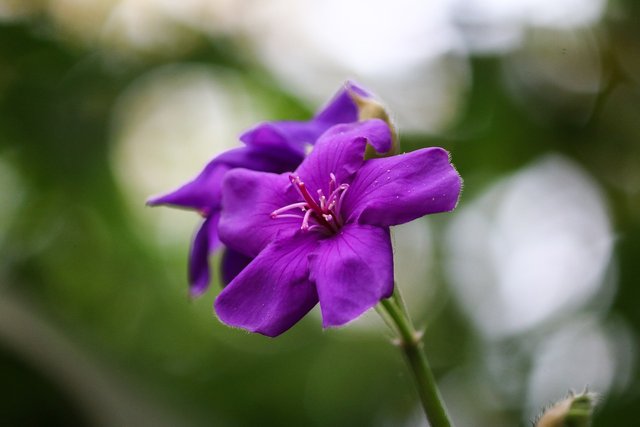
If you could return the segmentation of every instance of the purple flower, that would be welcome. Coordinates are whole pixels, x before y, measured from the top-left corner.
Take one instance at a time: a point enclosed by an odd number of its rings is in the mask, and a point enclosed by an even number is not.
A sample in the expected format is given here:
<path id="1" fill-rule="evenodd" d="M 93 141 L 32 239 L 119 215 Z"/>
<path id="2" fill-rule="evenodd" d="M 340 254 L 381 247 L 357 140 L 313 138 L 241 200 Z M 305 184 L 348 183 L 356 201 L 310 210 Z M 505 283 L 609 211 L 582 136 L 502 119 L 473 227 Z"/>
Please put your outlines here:
<path id="1" fill-rule="evenodd" d="M 392 143 L 391 131 L 384 121 L 374 119 L 357 123 L 336 125 L 322 135 L 311 153 L 293 173 L 275 174 L 242 169 L 231 170 L 225 177 L 222 191 L 224 204 L 219 225 L 220 238 L 228 247 L 253 259 L 216 298 L 215 307 L 218 316 L 226 324 L 275 337 L 291 327 L 319 302 L 325 327 L 344 325 L 393 293 L 393 261 L 389 227 L 416 219 L 427 214 L 452 210 L 457 203 L 462 181 L 449 161 L 448 153 L 440 148 L 428 148 L 386 158 L 363 159 L 367 143 L 380 152 L 388 151 Z"/>
<path id="2" fill-rule="evenodd" d="M 240 139 L 246 146 L 228 151 L 210 161 L 196 178 L 170 193 L 149 199 L 147 204 L 152 206 L 168 205 L 197 211 L 203 216 L 204 220 L 195 234 L 190 252 L 189 271 L 190 294 L 195 297 L 206 291 L 210 281 L 210 273 L 208 261 L 209 255 L 222 245 L 218 237 L 217 227 L 221 205 L 221 184 L 223 176 L 231 169 L 240 168 L 278 173 L 293 170 L 299 165 L 308 150 L 323 132 L 335 124 L 355 122 L 359 117 L 359 108 L 355 100 L 368 97 L 368 93 L 349 81 L 335 96 L 328 105 L 309 121 L 284 121 L 263 123 L 244 133 Z M 228 250 L 223 258 L 221 267 L 223 280 L 231 280 L 251 259 L 233 250 Z"/>

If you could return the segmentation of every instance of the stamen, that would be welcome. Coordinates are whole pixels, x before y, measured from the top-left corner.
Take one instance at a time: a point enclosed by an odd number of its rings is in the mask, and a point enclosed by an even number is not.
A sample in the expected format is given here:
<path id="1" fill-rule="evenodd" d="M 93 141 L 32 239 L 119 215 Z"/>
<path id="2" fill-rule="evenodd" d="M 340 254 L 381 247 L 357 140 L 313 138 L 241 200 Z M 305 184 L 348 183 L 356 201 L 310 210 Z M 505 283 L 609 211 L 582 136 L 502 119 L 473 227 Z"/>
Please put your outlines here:
<path id="1" fill-rule="evenodd" d="M 343 224 L 340 212 L 341 207 L 344 196 L 349 186 L 348 184 L 338 184 L 335 174 L 330 173 L 329 190 L 329 197 L 325 196 L 322 189 L 317 189 L 317 202 L 311 195 L 304 182 L 296 175 L 289 175 L 290 182 L 304 201 L 296 202 L 275 210 L 271 214 L 272 219 L 281 218 L 289 218 L 302 219 L 301 230 L 307 231 L 316 230 L 323 232 L 336 233 Z M 286 212 L 300 208 L 301 213 L 288 213 Z"/>
<path id="2" fill-rule="evenodd" d="M 271 217 L 272 219 L 281 218 L 292 218 L 301 219 L 305 217 L 303 215 L 287 214 L 283 214 L 275 215 L 275 217 L 272 213 Z"/>
<path id="3" fill-rule="evenodd" d="M 336 232 L 338 231 L 338 227 L 335 223 L 335 215 L 332 213 L 328 214 L 323 214 L 323 218 L 325 219 L 331 230 L 331 231 Z"/>
<path id="4" fill-rule="evenodd" d="M 326 204 L 327 200 L 323 193 L 322 189 L 318 189 L 317 191 L 320 203 L 320 207 L 323 212 L 326 208 Z"/>
<path id="5" fill-rule="evenodd" d="M 308 230 L 309 228 L 309 219 L 313 211 L 311 210 L 307 210 L 304 216 L 301 227 L 302 230 Z"/>
<path id="6" fill-rule="evenodd" d="M 306 208 L 306 203 L 304 202 L 297 202 L 299 203 L 294 203 L 275 210 L 271 213 L 271 217 L 274 218 L 279 217 L 279 215 L 283 212 L 294 209 L 299 208 L 304 211 Z"/>
<path id="7" fill-rule="evenodd" d="M 335 204 L 337 198 L 340 193 L 340 192 L 344 191 L 348 188 L 348 184 L 342 184 L 336 188 L 330 195 L 328 200 L 329 204 Z"/>
<path id="8" fill-rule="evenodd" d="M 330 196 L 332 194 L 335 189 L 337 185 L 337 181 L 336 177 L 334 173 L 330 173 L 329 192 Z"/>
<path id="9" fill-rule="evenodd" d="M 294 175 L 289 175 L 290 180 L 304 200 L 305 200 L 310 209 L 316 210 L 320 210 L 320 208 L 317 204 L 311 197 L 303 181 L 299 177 Z"/>

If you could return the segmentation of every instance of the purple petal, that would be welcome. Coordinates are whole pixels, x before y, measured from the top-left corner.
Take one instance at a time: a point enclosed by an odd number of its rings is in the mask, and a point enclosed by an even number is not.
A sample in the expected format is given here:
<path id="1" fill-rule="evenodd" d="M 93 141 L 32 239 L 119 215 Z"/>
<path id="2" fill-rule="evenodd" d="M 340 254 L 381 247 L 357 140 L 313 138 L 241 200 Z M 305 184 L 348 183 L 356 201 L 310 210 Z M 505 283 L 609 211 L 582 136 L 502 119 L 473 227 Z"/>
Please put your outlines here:
<path id="1" fill-rule="evenodd" d="M 252 147 L 243 147 L 226 151 L 209 162 L 202 172 L 194 179 L 176 190 L 167 194 L 149 199 L 146 203 L 153 206 L 160 205 L 169 205 L 198 210 L 206 215 L 219 209 L 222 177 L 230 169 L 237 167 L 272 172 L 282 172 L 295 169 L 301 160 L 279 155 L 283 153 L 275 153 Z"/>
<path id="2" fill-rule="evenodd" d="M 245 329 L 272 337 L 281 334 L 300 320 L 317 302 L 317 296 L 315 288 L 308 278 L 308 262 L 307 255 L 317 244 L 317 235 L 310 233 L 300 233 L 293 237 L 275 242 L 266 247 L 220 294 L 215 301 L 215 309 L 220 320 L 228 325 Z"/>
<path id="3" fill-rule="evenodd" d="M 302 218 L 271 218 L 271 213 L 275 210 L 298 201 L 299 196 L 291 185 L 287 174 L 279 175 L 242 169 L 235 169 L 228 172 L 223 183 L 223 205 L 218 230 L 222 241 L 229 247 L 249 257 L 254 257 L 271 242 L 277 238 L 291 236 L 300 229 Z"/>
<path id="4" fill-rule="evenodd" d="M 352 81 L 347 81 L 345 85 L 346 89 L 351 93 L 349 94 L 354 94 L 362 98 L 369 98 L 373 97 L 371 93 L 370 93 L 365 89 L 363 87 Z"/>
<path id="5" fill-rule="evenodd" d="M 384 298 L 391 296 L 393 289 L 393 259 L 391 243 L 388 228 L 384 228 L 366 225 L 351 224 L 346 226 L 336 235 L 320 242 L 320 246 L 310 257 L 310 277 L 316 284 L 323 320 L 323 327 L 337 326 L 342 325 L 356 318 Z"/>
<path id="6" fill-rule="evenodd" d="M 391 148 L 392 140 L 390 129 L 384 121 L 377 119 L 374 119 L 355 123 L 336 125 L 331 128 L 320 137 L 314 149 L 295 172 L 313 193 L 319 189 L 323 189 L 324 194 L 328 196 L 330 176 L 333 172 L 339 184 L 350 182 L 352 176 L 364 162 L 364 154 L 367 143 L 371 144 L 378 152 L 385 152 Z"/>
<path id="7" fill-rule="evenodd" d="M 321 111 L 316 114 L 314 118 L 308 121 L 281 121 L 267 122 L 260 124 L 241 135 L 240 140 L 249 146 L 281 150 L 284 155 L 297 157 L 299 163 L 305 155 L 308 146 L 315 144 L 320 135 L 332 126 L 341 123 L 349 123 L 358 121 L 359 112 L 358 107 L 352 97 L 351 92 L 355 93 L 361 96 L 369 96 L 366 91 L 353 83 L 348 82 Z"/>
<path id="8" fill-rule="evenodd" d="M 314 120 L 332 125 L 334 124 L 355 122 L 358 121 L 359 112 L 357 106 L 352 97 L 351 92 L 353 92 L 360 96 L 366 97 L 371 96 L 364 89 L 351 82 L 347 82 L 344 86 L 324 108 L 316 114 Z"/>
<path id="9" fill-rule="evenodd" d="M 282 121 L 280 122 L 268 122 L 262 123 L 251 129 L 240 136 L 240 140 L 249 146 L 280 151 L 281 155 L 298 159 L 298 164 L 304 157 L 307 145 L 313 145 L 318 137 L 328 126 L 313 121 L 305 122 Z"/>
<path id="10" fill-rule="evenodd" d="M 189 276 L 190 294 L 193 298 L 201 295 L 205 292 L 209 285 L 210 279 L 209 255 L 221 245 L 217 235 L 217 231 L 218 215 L 213 215 L 204 220 L 194 237 L 191 248 L 189 259 L 189 268 L 188 272 Z"/>
<path id="11" fill-rule="evenodd" d="M 456 205 L 461 188 L 461 178 L 449 161 L 449 154 L 441 148 L 433 147 L 395 156 L 368 160 L 356 174 L 345 196 L 342 213 L 347 218 L 347 222 L 355 222 L 380 226 L 389 226 L 404 223 L 428 214 L 453 210 Z"/>
<path id="12" fill-rule="evenodd" d="M 219 207 L 220 195 L 220 183 L 224 175 L 230 168 L 226 165 L 214 158 L 196 178 L 173 191 L 167 194 L 150 198 L 146 203 L 151 206 L 168 205 L 197 210 L 206 215 Z"/>
<path id="13" fill-rule="evenodd" d="M 224 286 L 228 285 L 253 259 L 242 254 L 230 248 L 226 248 L 222 256 L 221 265 L 221 273 L 223 285 Z"/>

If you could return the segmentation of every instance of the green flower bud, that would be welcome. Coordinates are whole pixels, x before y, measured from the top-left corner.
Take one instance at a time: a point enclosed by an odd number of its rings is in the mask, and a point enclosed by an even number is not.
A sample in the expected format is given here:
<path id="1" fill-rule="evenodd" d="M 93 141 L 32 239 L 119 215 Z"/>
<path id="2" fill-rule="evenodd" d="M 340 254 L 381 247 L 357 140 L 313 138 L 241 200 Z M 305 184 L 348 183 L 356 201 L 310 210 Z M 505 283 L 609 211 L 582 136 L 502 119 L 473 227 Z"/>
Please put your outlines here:
<path id="1" fill-rule="evenodd" d="M 597 400 L 596 395 L 586 391 L 576 396 L 572 391 L 569 396 L 555 404 L 546 410 L 538 420 L 534 427 L 589 427 L 591 424 L 593 410 Z"/>

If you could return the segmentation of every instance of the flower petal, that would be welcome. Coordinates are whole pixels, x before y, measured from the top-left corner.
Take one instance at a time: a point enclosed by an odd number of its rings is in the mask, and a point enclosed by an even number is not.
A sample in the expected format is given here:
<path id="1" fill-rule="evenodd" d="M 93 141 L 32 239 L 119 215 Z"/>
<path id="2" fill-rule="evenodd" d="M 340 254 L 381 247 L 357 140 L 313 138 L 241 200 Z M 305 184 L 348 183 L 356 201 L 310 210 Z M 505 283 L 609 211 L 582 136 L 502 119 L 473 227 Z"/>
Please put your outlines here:
<path id="1" fill-rule="evenodd" d="M 357 105 L 353 99 L 352 92 L 362 97 L 369 97 L 370 95 L 366 90 L 351 82 L 346 82 L 344 86 L 322 110 L 316 114 L 314 120 L 322 122 L 331 125 L 342 123 L 347 123 L 354 122 L 358 120 L 359 113 Z"/>
<path id="2" fill-rule="evenodd" d="M 209 286 L 210 278 L 209 255 L 221 245 L 217 235 L 217 231 L 218 215 L 216 214 L 205 219 L 195 234 L 192 244 L 189 259 L 189 267 L 188 271 L 190 296 L 195 297 L 202 295 Z"/>
<path id="3" fill-rule="evenodd" d="M 307 255 L 317 244 L 317 236 L 312 233 L 299 233 L 292 237 L 271 243 L 220 293 L 215 302 L 215 309 L 220 320 L 230 326 L 238 327 L 272 337 L 281 334 L 301 319 L 317 302 L 317 296 L 315 288 L 308 278 L 308 262 Z"/>
<path id="4" fill-rule="evenodd" d="M 345 197 L 342 211 L 348 222 L 355 222 L 380 226 L 389 226 L 404 223 L 428 214 L 453 210 L 456 205 L 461 188 L 461 178 L 449 161 L 449 154 L 441 148 L 433 147 L 395 156 L 368 160 L 354 177 Z"/>
<path id="5" fill-rule="evenodd" d="M 280 122 L 267 122 L 259 124 L 241 135 L 240 140 L 251 147 L 267 148 L 280 151 L 282 155 L 298 158 L 298 164 L 304 157 L 307 146 L 314 144 L 317 138 L 328 126 L 322 126 L 322 124 L 311 121 L 307 122 L 282 121 Z"/>
<path id="6" fill-rule="evenodd" d="M 352 224 L 344 227 L 337 235 L 321 241 L 319 247 L 309 258 L 310 277 L 316 284 L 323 320 L 323 327 L 337 326 L 342 325 L 356 318 L 368 309 L 374 306 L 382 299 L 391 296 L 393 289 L 393 257 L 389 229 L 366 225 Z"/>
<path id="7" fill-rule="evenodd" d="M 357 122 L 359 113 L 358 108 L 349 91 L 354 91 L 359 94 L 368 92 L 348 82 L 322 110 L 318 112 L 314 118 L 308 121 L 282 121 L 268 122 L 260 124 L 241 135 L 240 140 L 249 146 L 260 147 L 267 147 L 271 149 L 279 149 L 286 153 L 298 155 L 298 164 L 305 155 L 308 145 L 314 145 L 319 136 L 334 124 Z"/>
<path id="8" fill-rule="evenodd" d="M 174 191 L 164 195 L 150 198 L 146 203 L 151 206 L 162 205 L 169 205 L 198 210 L 206 215 L 213 211 L 219 209 L 222 177 L 229 169 L 238 167 L 271 172 L 281 172 L 294 169 L 299 163 L 301 159 L 290 159 L 272 152 L 252 147 L 241 147 L 223 153 L 209 162 L 204 169 L 196 178 Z"/>
<path id="9" fill-rule="evenodd" d="M 298 168 L 295 172 L 313 193 L 319 189 L 323 190 L 324 194 L 328 196 L 330 177 L 332 173 L 336 176 L 338 183 L 349 183 L 352 176 L 364 162 L 365 148 L 369 142 L 378 152 L 385 152 L 391 148 L 392 140 L 390 129 L 384 121 L 377 119 L 372 119 L 356 123 L 336 125 L 325 132 L 319 139 L 314 149 Z"/>
<path id="10" fill-rule="evenodd" d="M 152 197 L 147 200 L 147 205 L 153 206 L 162 205 L 169 205 L 189 209 L 197 210 L 206 215 L 213 210 L 218 209 L 220 198 L 220 183 L 224 174 L 229 170 L 229 166 L 215 159 L 208 163 L 204 169 L 196 178 L 173 191 L 164 195 Z"/>
<path id="11" fill-rule="evenodd" d="M 354 81 L 349 80 L 345 83 L 345 87 L 349 94 L 353 100 L 354 95 L 361 98 L 373 98 L 373 95 L 367 90 Z"/>
<path id="12" fill-rule="evenodd" d="M 228 285 L 253 259 L 242 254 L 230 248 L 226 248 L 222 256 L 221 263 L 221 277 L 223 286 Z"/>
<path id="13" fill-rule="evenodd" d="M 292 187 L 287 174 L 279 175 L 242 169 L 234 169 L 226 174 L 223 184 L 223 207 L 218 228 L 221 240 L 229 247 L 247 256 L 254 257 L 271 242 L 278 238 L 291 236 L 300 229 L 302 218 L 271 218 L 271 213 L 275 210 L 298 201 L 298 195 Z"/>

